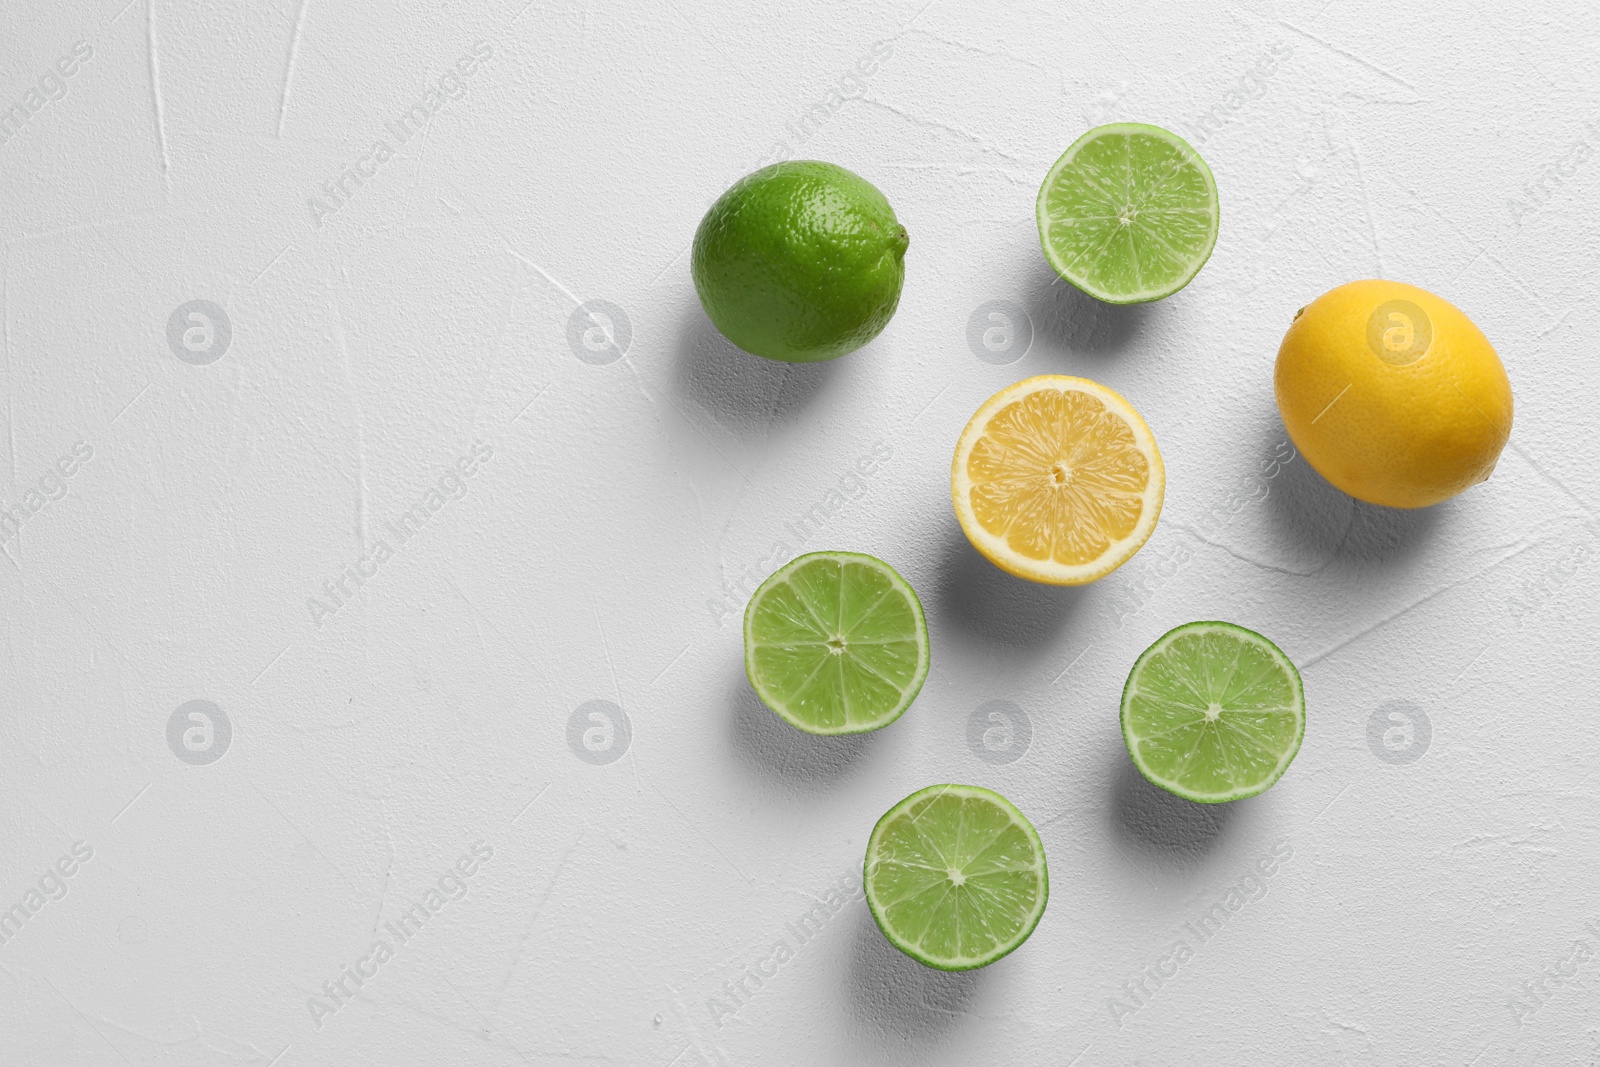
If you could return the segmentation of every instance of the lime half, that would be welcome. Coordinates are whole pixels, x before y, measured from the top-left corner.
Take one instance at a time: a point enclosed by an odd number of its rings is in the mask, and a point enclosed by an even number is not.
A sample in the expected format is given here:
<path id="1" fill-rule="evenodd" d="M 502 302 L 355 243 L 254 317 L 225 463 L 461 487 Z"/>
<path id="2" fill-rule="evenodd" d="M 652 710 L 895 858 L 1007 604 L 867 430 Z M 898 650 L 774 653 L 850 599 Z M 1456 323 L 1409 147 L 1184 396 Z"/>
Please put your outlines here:
<path id="1" fill-rule="evenodd" d="M 873 917 L 891 944 L 922 964 L 948 972 L 986 966 L 1011 952 L 1029 938 L 1044 912 L 1048 897 L 1048 877 L 1044 848 L 1033 826 L 1014 805 L 990 789 L 945 783 L 924 788 L 899 802 L 879 820 L 869 839 L 864 868 L 865 895 Z"/>
<path id="2" fill-rule="evenodd" d="M 1037 202 L 1037 218 L 1044 254 L 1059 275 L 1091 296 L 1113 304 L 1148 302 L 1168 296 L 1188 284 L 1209 258 L 1218 234 L 1219 206 L 1215 182 L 1207 165 L 1185 140 L 1157 126 L 1119 122 L 1094 128 L 1075 141 L 1054 165 L 1041 186 Z"/>
<path id="3" fill-rule="evenodd" d="M 1195 803 L 1219 803 L 1253 796 L 1266 790 L 1281 777 L 1300 748 L 1305 728 L 1304 692 L 1299 673 L 1283 651 L 1262 635 L 1227 622 L 1194 622 L 1171 630 L 1143 652 L 1131 670 L 1122 696 L 1121 723 L 1126 745 L 1135 767 L 1153 784 Z"/>
<path id="4" fill-rule="evenodd" d="M 746 608 L 744 631 L 746 672 L 753 688 L 767 706 L 793 726 L 813 734 L 848 734 L 876 730 L 896 720 L 914 700 L 928 672 L 930 655 L 924 613 L 915 592 L 890 565 L 869 555 L 845 552 L 818 552 L 800 556 L 770 576 L 757 590 Z"/>

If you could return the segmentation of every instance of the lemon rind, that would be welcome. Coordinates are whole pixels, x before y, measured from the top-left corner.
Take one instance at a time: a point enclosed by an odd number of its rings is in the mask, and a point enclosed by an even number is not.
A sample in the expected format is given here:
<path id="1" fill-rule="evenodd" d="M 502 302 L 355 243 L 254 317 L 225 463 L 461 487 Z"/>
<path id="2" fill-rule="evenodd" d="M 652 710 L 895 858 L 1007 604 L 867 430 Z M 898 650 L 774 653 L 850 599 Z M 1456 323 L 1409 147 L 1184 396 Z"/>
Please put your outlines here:
<path id="1" fill-rule="evenodd" d="M 1164 465 L 1150 427 L 1128 401 L 1114 390 L 1088 379 L 1065 375 L 1040 375 L 1015 383 L 994 394 L 976 411 L 963 430 L 952 461 L 952 499 L 958 520 L 971 545 L 994 565 L 1018 578 L 1051 585 L 1083 585 L 1103 577 L 1129 561 L 1146 543 L 1157 525 L 1163 502 L 1165 482 Z M 966 471 L 966 461 L 988 422 L 1003 406 L 1046 388 L 1083 391 L 1098 398 L 1127 422 L 1140 448 L 1150 463 L 1150 477 L 1143 495 L 1143 507 L 1138 524 L 1128 536 L 1114 542 L 1101 557 L 1090 563 L 1073 565 L 1027 559 L 1010 550 L 1004 539 L 985 531 L 970 508 L 970 493 L 973 483 Z"/>

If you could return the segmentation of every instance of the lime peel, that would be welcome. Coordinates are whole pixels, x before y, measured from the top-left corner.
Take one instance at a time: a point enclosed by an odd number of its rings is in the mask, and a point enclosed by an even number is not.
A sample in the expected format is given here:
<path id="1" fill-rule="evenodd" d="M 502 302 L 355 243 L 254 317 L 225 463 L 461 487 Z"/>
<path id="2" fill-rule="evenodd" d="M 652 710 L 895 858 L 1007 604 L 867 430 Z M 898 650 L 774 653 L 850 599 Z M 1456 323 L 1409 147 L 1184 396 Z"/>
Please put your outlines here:
<path id="1" fill-rule="evenodd" d="M 808 362 L 835 359 L 866 345 L 886 327 L 899 303 L 909 238 L 883 194 L 866 179 L 836 164 L 814 161 L 784 161 L 758 170 L 734 183 L 709 209 L 696 230 L 691 252 L 691 274 L 702 306 L 715 327 L 736 346 L 757 355 L 786 362 Z"/>

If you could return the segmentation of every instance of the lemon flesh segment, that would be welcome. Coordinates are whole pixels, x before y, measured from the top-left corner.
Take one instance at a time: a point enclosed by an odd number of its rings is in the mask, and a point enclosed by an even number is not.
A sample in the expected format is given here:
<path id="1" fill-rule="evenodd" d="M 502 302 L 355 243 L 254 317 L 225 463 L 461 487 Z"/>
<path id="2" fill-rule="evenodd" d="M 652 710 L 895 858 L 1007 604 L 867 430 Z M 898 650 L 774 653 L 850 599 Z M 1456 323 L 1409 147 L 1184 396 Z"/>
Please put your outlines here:
<path id="1" fill-rule="evenodd" d="M 1300 748 L 1305 728 L 1304 688 L 1295 666 L 1277 646 L 1260 634 L 1227 622 L 1195 622 L 1173 629 L 1149 647 L 1136 661 L 1125 686 L 1121 707 L 1121 724 L 1127 749 L 1137 769 L 1155 785 L 1185 799 L 1202 803 L 1219 803 L 1256 795 L 1279 781 Z"/>
<path id="2" fill-rule="evenodd" d="M 1093 128 L 1077 140 L 1057 161 L 1042 184 L 1035 207 L 1041 242 L 1046 257 L 1060 276 L 1097 299 L 1116 304 L 1147 302 L 1168 296 L 1187 285 L 1207 261 L 1215 245 L 1219 223 L 1219 205 L 1214 178 L 1205 162 L 1184 139 L 1159 127 L 1134 123 L 1117 123 Z"/>
<path id="3" fill-rule="evenodd" d="M 1158 518 L 1164 490 L 1164 468 L 1148 425 L 1121 396 L 1087 379 L 1051 375 L 1021 381 L 990 398 L 971 419 L 959 442 L 952 472 L 952 492 L 959 521 L 975 547 L 999 567 L 1023 578 L 1054 584 L 1080 584 L 1100 578 L 1130 558 L 1147 540 Z"/>
<path id="4" fill-rule="evenodd" d="M 992 963 L 1020 946 L 1036 928 L 1048 901 L 1048 876 L 1044 848 L 1034 827 L 1018 809 L 998 793 L 980 787 L 946 784 L 927 787 L 902 800 L 879 820 L 869 840 L 864 867 L 864 890 L 871 914 L 890 943 L 925 966 L 948 971 L 969 970 Z"/>
<path id="5" fill-rule="evenodd" d="M 931 663 L 923 607 L 911 587 L 890 565 L 867 554 L 819 551 L 799 557 L 766 579 L 747 605 L 744 631 L 746 672 L 753 689 L 770 709 L 797 729 L 816 734 L 850 734 L 878 729 L 898 719 L 915 699 Z"/>

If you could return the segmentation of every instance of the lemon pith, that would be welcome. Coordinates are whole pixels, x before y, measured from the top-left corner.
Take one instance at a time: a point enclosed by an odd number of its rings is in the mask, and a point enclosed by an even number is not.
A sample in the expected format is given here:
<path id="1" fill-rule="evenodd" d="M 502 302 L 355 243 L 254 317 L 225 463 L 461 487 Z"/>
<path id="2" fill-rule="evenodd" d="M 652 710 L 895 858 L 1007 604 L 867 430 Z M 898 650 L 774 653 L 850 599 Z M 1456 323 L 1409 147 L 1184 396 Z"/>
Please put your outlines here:
<path id="1" fill-rule="evenodd" d="M 1158 519 L 1164 488 L 1164 469 L 1150 428 L 1125 399 L 1096 382 L 1064 375 L 1043 375 L 1017 383 L 992 396 L 969 421 L 958 443 L 952 465 L 952 497 L 958 520 L 975 548 L 999 567 L 1021 578 L 1052 584 L 1075 585 L 1101 578 L 1131 557 L 1146 542 Z"/>

